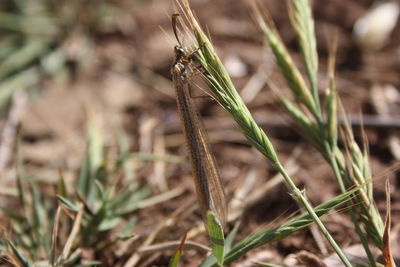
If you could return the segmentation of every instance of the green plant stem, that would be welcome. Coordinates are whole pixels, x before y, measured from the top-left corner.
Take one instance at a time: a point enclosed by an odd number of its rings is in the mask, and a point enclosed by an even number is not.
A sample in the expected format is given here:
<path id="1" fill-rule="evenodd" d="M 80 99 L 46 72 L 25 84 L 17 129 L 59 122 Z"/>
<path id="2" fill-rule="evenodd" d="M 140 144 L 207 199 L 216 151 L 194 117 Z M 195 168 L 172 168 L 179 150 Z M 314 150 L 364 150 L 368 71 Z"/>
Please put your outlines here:
<path id="1" fill-rule="evenodd" d="M 336 179 L 338 183 L 341 193 L 344 193 L 346 190 L 342 176 L 341 172 L 338 165 L 337 159 L 334 154 L 333 151 L 334 151 L 327 142 L 323 142 L 325 143 L 325 151 L 327 155 L 328 153 L 328 161 L 334 173 Z M 353 208 L 350 206 L 349 212 L 351 216 L 352 221 L 355 227 L 356 232 L 359 237 L 362 244 L 372 267 L 376 267 L 376 264 L 373 257 L 369 247 L 368 244 L 367 240 L 364 233 L 360 230 L 359 222 L 356 217 L 356 214 Z"/>
<path id="2" fill-rule="evenodd" d="M 320 230 L 335 251 L 340 259 L 341 259 L 345 266 L 350 267 L 352 266 L 350 262 L 347 258 L 343 252 L 324 225 L 317 215 L 313 209 L 311 205 L 304 196 L 302 192 L 298 189 L 292 180 L 287 173 L 283 166 L 279 162 L 276 167 L 290 187 L 293 191 L 294 197 L 300 201 L 302 205 L 307 211 L 313 219 L 314 221 L 320 229 Z"/>
<path id="3" fill-rule="evenodd" d="M 361 244 L 362 244 L 364 249 L 366 253 L 371 267 L 377 267 L 374 258 L 370 249 L 368 245 L 368 243 L 367 239 L 362 231 L 360 227 L 359 222 L 356 217 L 356 214 L 352 208 L 350 208 L 349 212 L 351 216 L 352 221 L 355 227 L 356 232 L 360 239 Z"/>
<path id="4" fill-rule="evenodd" d="M 329 146 L 328 142 L 324 142 L 324 147 L 328 162 L 332 169 L 335 177 L 339 186 L 341 193 L 343 193 L 347 190 L 346 189 L 343 178 L 339 169 L 338 163 L 333 151 L 335 151 Z"/>

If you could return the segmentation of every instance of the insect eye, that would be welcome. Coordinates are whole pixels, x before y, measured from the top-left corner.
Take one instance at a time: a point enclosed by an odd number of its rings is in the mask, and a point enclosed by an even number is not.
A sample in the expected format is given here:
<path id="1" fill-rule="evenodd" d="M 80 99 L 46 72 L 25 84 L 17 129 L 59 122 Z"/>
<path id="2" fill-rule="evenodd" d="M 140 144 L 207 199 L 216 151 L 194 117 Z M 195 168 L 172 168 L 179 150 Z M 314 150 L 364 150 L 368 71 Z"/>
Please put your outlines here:
<path id="1" fill-rule="evenodd" d="M 175 46 L 175 54 L 178 55 L 184 55 L 185 53 L 184 49 L 183 48 L 179 46 Z"/>

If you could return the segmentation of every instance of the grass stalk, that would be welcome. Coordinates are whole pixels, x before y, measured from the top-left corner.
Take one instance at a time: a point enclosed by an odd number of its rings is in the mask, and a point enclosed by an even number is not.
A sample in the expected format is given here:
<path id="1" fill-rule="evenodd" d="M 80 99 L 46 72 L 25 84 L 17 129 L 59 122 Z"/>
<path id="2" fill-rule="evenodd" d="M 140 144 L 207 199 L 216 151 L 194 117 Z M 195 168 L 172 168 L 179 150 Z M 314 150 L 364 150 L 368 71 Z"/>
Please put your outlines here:
<path id="1" fill-rule="evenodd" d="M 280 162 L 273 146 L 265 132 L 259 127 L 237 92 L 227 72 L 215 52 L 210 41 L 200 27 L 191 10 L 187 0 L 181 1 L 185 15 L 189 22 L 191 31 L 192 31 L 197 42 L 199 49 L 197 56 L 200 63 L 205 70 L 204 75 L 209 84 L 215 98 L 224 109 L 229 112 L 242 129 L 244 134 L 249 141 L 253 145 L 272 162 L 275 167 L 282 175 L 287 185 L 293 193 L 292 197 L 300 203 L 307 210 L 337 254 L 341 259 L 345 266 L 352 266 L 348 259 L 327 230 L 315 212 L 312 206 L 304 196 L 300 189 L 296 186 L 292 179 L 287 173 Z M 299 92 L 299 96 L 312 111 L 318 116 L 318 112 L 312 97 L 305 85 L 292 87 Z M 287 78 L 294 80 L 301 78 L 300 72 L 288 72 Z M 287 57 L 278 60 L 284 63 L 288 63 Z M 295 68 L 287 67 L 291 70 L 295 70 Z"/>
<path id="2" fill-rule="evenodd" d="M 290 73 L 300 73 L 295 65 L 266 12 L 262 15 L 260 6 L 254 5 L 255 17 L 271 48 L 277 63 L 291 90 L 296 102 L 291 101 L 285 97 L 281 96 L 282 101 L 287 110 L 316 148 L 326 160 L 332 169 L 341 192 L 345 192 L 347 188 L 355 186 L 360 190 L 355 199 L 357 203 L 363 203 L 354 215 L 358 215 L 355 223 L 363 222 L 368 235 L 374 242 L 377 247 L 382 248 L 383 223 L 375 206 L 372 196 L 372 187 L 370 178 L 368 157 L 365 148 L 363 153 L 354 140 L 353 133 L 348 125 L 344 127 L 345 135 L 344 139 L 348 153 L 344 154 L 337 143 L 339 129 L 337 122 L 337 99 L 334 78 L 334 57 L 335 47 L 331 52 L 328 65 L 328 72 L 329 82 L 326 97 L 325 111 L 327 123 L 327 128 L 321 112 L 322 108 L 319 102 L 316 85 L 317 61 L 317 54 L 313 27 L 314 23 L 312 19 L 308 0 L 290 0 L 289 5 L 292 24 L 297 34 L 303 58 L 303 62 L 306 67 L 308 78 L 310 82 L 310 88 L 306 86 L 301 74 L 294 76 Z M 312 94 L 312 98 L 304 97 Z M 347 167 L 345 163 L 346 159 L 349 163 Z M 359 238 L 365 241 L 365 236 Z"/>

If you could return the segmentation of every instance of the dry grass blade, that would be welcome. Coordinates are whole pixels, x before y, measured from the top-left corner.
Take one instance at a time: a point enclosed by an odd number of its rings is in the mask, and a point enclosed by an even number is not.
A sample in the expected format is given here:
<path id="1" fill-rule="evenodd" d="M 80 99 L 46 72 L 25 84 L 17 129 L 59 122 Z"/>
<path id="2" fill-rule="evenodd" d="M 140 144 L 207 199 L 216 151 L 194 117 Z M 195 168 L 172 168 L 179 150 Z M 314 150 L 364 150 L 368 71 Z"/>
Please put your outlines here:
<path id="1" fill-rule="evenodd" d="M 137 265 L 142 256 L 140 252 L 140 250 L 145 248 L 149 246 L 156 238 L 160 232 L 170 225 L 174 224 L 175 223 L 179 220 L 181 215 L 188 211 L 190 206 L 192 206 L 192 203 L 188 203 L 188 204 L 180 207 L 179 209 L 175 210 L 173 214 L 172 214 L 158 225 L 150 234 L 140 246 L 137 252 L 136 252 L 127 260 L 123 266 L 124 267 L 132 267 Z"/>
<path id="2" fill-rule="evenodd" d="M 77 237 L 78 235 L 84 210 L 82 206 L 81 206 L 75 218 L 74 222 L 70 235 L 69 235 L 64 247 L 62 253 L 58 262 L 62 262 L 68 258 L 70 254 L 72 247 L 73 243 Z"/>
<path id="3" fill-rule="evenodd" d="M 7 119 L 3 125 L 0 135 L 0 173 L 3 173 L 8 163 L 10 162 L 12 154 L 12 150 L 14 146 L 15 139 L 17 136 L 16 132 L 19 124 L 27 101 L 27 95 L 23 92 L 17 92 L 13 95 L 13 99 Z"/>
<path id="4" fill-rule="evenodd" d="M 386 204 L 386 219 L 384 232 L 383 239 L 383 248 L 382 250 L 385 267 L 395 267 L 396 265 L 394 261 L 391 249 L 390 239 L 391 219 L 391 211 L 390 190 L 390 184 L 389 180 L 386 180 L 386 199 L 387 197 Z"/>
<path id="5" fill-rule="evenodd" d="M 53 267 L 56 260 L 57 244 L 57 240 L 59 228 L 60 215 L 62 210 L 62 206 L 60 205 L 59 205 L 56 211 L 56 214 L 54 219 L 52 237 L 51 244 L 51 248 L 50 263 Z"/>
<path id="6" fill-rule="evenodd" d="M 179 248 L 181 244 L 181 241 L 171 241 L 167 242 L 159 243 L 143 247 L 139 250 L 139 252 L 144 254 L 148 253 L 152 253 L 169 250 L 173 250 Z M 190 249 L 198 251 L 203 253 L 207 253 L 210 252 L 210 248 L 199 243 L 191 241 L 185 241 L 183 245 L 184 250 L 185 249 Z"/>
<path id="7" fill-rule="evenodd" d="M 148 198 L 143 200 L 138 203 L 137 207 L 141 209 L 151 206 L 168 201 L 169 200 L 177 197 L 181 195 L 185 190 L 183 187 L 177 187 L 173 189 L 160 194 L 153 197 Z"/>

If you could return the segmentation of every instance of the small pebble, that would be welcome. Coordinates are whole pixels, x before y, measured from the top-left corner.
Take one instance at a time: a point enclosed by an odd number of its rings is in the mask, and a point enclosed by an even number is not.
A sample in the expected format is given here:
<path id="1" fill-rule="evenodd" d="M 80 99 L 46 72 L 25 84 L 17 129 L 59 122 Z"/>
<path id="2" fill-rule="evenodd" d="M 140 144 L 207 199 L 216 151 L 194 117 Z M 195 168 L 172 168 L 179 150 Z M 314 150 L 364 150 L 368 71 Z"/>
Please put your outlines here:
<path id="1" fill-rule="evenodd" d="M 382 48 L 387 42 L 391 33 L 395 26 L 397 22 L 399 15 L 400 11 L 399 4 L 395 2 L 389 2 L 373 6 L 367 13 L 356 21 L 353 31 L 353 35 L 360 46 L 368 50 L 378 50 Z"/>
<path id="2" fill-rule="evenodd" d="M 232 77 L 239 78 L 243 77 L 248 74 L 248 69 L 246 65 L 239 57 L 235 56 L 227 56 L 224 61 L 224 64 L 228 72 Z"/>

